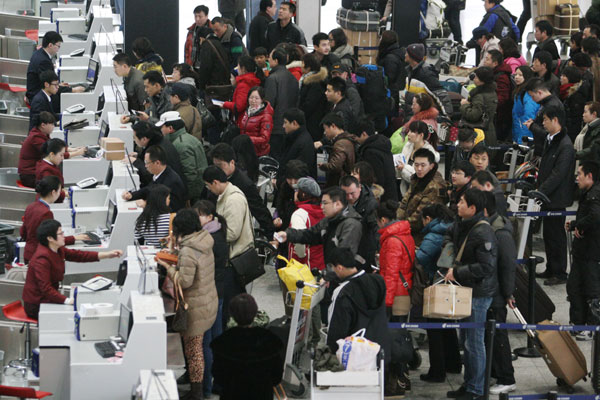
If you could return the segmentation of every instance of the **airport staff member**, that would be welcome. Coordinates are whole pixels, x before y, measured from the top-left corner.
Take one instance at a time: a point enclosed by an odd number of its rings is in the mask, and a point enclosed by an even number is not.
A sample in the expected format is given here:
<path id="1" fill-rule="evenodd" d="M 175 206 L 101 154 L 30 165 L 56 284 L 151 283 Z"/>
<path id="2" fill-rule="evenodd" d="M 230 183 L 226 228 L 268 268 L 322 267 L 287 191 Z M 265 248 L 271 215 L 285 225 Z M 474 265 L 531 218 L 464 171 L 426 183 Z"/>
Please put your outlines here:
<path id="1" fill-rule="evenodd" d="M 40 198 L 27 206 L 23 219 L 23 224 L 20 229 L 20 233 L 22 240 L 26 242 L 24 253 L 25 264 L 29 262 L 38 247 L 37 230 L 42 221 L 55 218 L 50 208 L 50 204 L 54 203 L 60 196 L 62 192 L 62 185 L 60 179 L 56 176 L 49 175 L 41 179 L 36 186 L 36 192 L 39 194 Z M 74 236 L 69 236 L 65 237 L 66 246 L 74 244 L 75 240 L 88 240 L 86 233 Z"/>
<path id="2" fill-rule="evenodd" d="M 62 36 L 55 31 L 49 31 L 44 36 L 42 40 L 42 47 L 34 52 L 30 60 L 27 71 L 27 85 L 26 98 L 29 104 L 32 102 L 34 96 L 43 88 L 43 84 L 40 79 L 40 74 L 45 71 L 54 71 L 53 59 L 59 51 L 63 41 Z M 60 88 L 59 93 L 68 92 L 80 93 L 86 90 L 82 87 L 69 88 L 67 83 L 63 83 Z M 55 110 L 58 112 L 60 107 Z"/>
<path id="3" fill-rule="evenodd" d="M 65 248 L 65 237 L 60 222 L 50 219 L 42 222 L 36 231 L 39 244 L 29 264 L 27 276 L 22 297 L 26 314 L 31 318 L 38 319 L 40 303 L 73 304 L 73 300 L 65 296 L 58 291 L 59 282 L 63 280 L 65 269 L 65 260 L 77 262 L 92 262 L 110 258 L 117 258 L 122 256 L 122 250 L 115 250 L 104 252 L 82 251 Z"/>

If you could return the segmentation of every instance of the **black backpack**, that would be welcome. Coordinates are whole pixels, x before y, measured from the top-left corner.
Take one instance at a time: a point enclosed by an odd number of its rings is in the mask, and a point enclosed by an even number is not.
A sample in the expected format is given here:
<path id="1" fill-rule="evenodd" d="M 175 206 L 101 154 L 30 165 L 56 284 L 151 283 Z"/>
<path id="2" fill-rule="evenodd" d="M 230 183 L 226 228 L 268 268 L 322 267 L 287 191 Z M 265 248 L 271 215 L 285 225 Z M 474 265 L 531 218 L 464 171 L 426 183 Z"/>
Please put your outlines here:
<path id="1" fill-rule="evenodd" d="M 390 109 L 392 103 L 391 98 L 391 94 L 388 88 L 387 79 L 384 74 L 383 68 L 379 66 L 370 64 L 364 64 L 359 67 L 355 73 L 358 91 L 363 101 L 366 115 L 371 118 L 379 116 L 385 116 Z"/>

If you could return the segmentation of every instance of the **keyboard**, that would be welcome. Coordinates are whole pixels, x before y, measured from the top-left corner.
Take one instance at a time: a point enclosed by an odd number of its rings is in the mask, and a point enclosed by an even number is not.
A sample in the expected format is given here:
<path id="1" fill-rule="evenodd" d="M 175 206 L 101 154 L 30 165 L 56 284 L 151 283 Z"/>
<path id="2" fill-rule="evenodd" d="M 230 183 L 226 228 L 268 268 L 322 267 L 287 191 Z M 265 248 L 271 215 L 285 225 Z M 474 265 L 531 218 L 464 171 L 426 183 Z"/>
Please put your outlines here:
<path id="1" fill-rule="evenodd" d="M 84 233 L 89 237 L 89 240 L 84 240 L 83 243 L 87 245 L 99 245 L 103 242 L 101 242 L 101 238 L 94 232 L 89 231 Z"/>
<path id="2" fill-rule="evenodd" d="M 96 350 L 101 357 L 106 358 L 114 357 L 116 352 L 116 351 L 115 347 L 111 344 L 111 341 L 108 341 L 104 342 L 99 342 L 94 344 Z"/>
<path id="3" fill-rule="evenodd" d="M 87 158 L 96 158 L 97 154 L 100 149 L 100 146 L 88 146 L 86 151 L 83 156 Z"/>

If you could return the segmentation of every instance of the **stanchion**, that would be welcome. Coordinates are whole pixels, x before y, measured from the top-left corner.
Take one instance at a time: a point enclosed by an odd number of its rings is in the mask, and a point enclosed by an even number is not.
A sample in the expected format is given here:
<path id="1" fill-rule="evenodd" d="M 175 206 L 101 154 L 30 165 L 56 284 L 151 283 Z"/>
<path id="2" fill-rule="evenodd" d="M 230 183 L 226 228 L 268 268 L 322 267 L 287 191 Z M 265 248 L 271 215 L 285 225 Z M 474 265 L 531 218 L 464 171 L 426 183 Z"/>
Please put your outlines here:
<path id="1" fill-rule="evenodd" d="M 486 367 L 485 371 L 484 394 L 484 399 L 489 400 L 489 394 L 491 379 L 492 360 L 494 341 L 496 329 L 496 321 L 492 319 L 487 321 L 485 330 L 487 347 L 486 350 Z"/>
<path id="2" fill-rule="evenodd" d="M 528 311 L 529 319 L 528 323 L 535 323 L 535 299 L 536 275 L 537 256 L 530 256 L 528 262 L 528 284 L 529 288 L 528 299 Z M 521 357 L 536 358 L 541 356 L 541 355 L 534 346 L 532 338 L 528 334 L 527 341 L 527 347 L 514 349 L 514 353 Z"/>
<path id="3" fill-rule="evenodd" d="M 509 394 L 507 393 L 500 393 L 499 396 L 499 400 L 509 400 Z"/>
<path id="4" fill-rule="evenodd" d="M 558 396 L 558 393 L 555 391 L 549 391 L 547 397 L 548 400 L 557 400 Z"/>
<path id="5" fill-rule="evenodd" d="M 445 145 L 444 147 L 445 163 L 445 169 L 444 173 L 446 181 L 450 181 L 450 175 L 452 163 L 452 160 L 454 155 L 454 151 L 458 151 L 455 149 L 453 152 L 450 145 Z"/>

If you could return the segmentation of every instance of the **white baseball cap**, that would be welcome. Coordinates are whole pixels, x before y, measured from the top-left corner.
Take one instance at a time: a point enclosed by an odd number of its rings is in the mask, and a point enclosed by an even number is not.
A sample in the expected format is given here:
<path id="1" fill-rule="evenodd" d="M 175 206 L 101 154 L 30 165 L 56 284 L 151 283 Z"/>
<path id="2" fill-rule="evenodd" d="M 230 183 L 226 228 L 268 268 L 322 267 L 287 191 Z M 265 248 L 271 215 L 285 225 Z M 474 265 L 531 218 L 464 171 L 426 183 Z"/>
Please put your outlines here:
<path id="1" fill-rule="evenodd" d="M 160 127 L 166 123 L 167 122 L 181 120 L 180 113 L 177 111 L 169 111 L 162 114 L 159 121 L 155 124 L 155 126 Z"/>

